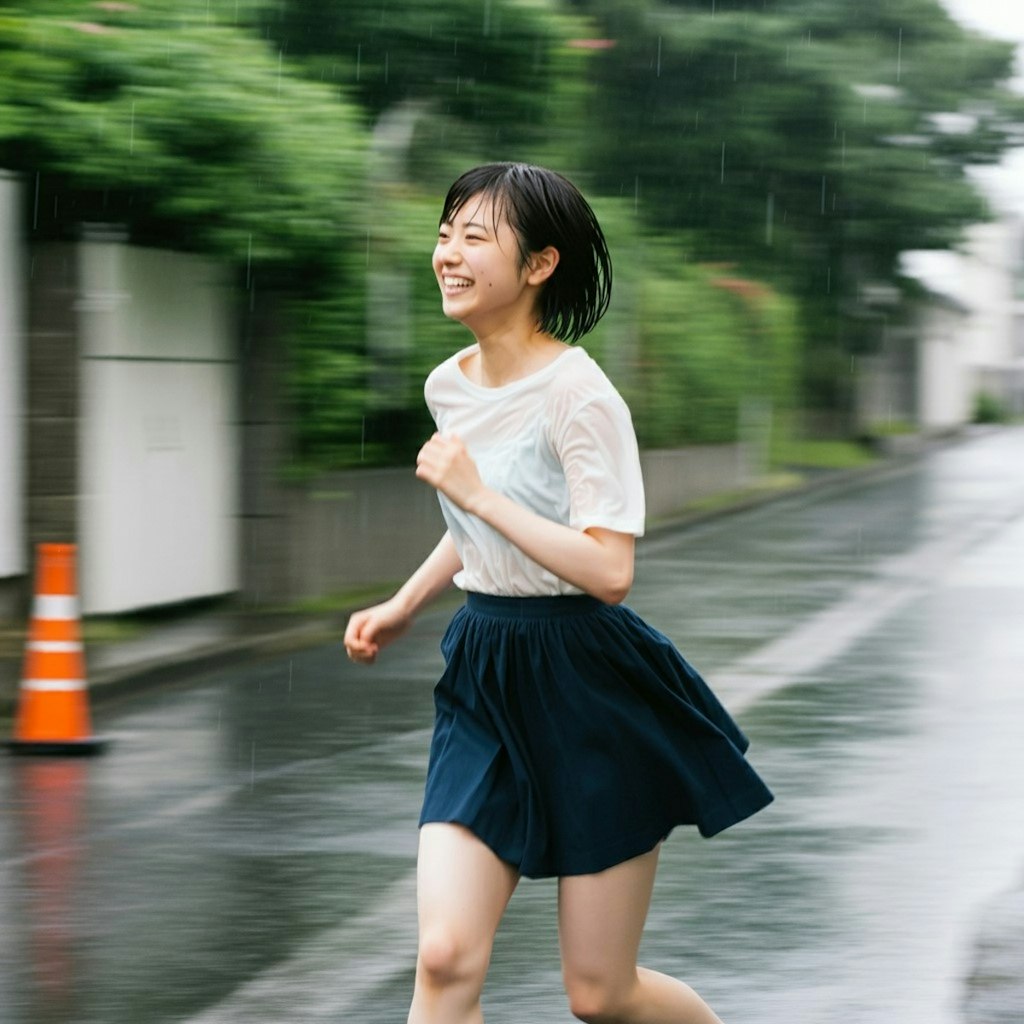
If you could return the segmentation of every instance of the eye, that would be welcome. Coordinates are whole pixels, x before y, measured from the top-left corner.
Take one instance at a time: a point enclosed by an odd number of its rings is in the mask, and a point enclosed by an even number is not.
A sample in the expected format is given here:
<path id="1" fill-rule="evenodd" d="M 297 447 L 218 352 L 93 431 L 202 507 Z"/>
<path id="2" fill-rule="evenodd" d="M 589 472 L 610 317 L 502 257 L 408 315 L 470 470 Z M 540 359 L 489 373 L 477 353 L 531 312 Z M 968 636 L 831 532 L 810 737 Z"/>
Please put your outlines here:
<path id="1" fill-rule="evenodd" d="M 467 234 L 466 237 L 468 241 L 484 241 L 483 236 L 476 234 Z"/>

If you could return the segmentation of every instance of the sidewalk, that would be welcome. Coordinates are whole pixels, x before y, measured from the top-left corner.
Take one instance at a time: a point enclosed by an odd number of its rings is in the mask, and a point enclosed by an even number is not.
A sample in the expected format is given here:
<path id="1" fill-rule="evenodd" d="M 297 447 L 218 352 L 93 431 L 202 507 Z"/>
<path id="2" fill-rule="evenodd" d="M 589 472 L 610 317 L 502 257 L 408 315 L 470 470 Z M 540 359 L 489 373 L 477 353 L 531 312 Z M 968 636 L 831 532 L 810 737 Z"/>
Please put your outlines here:
<path id="1" fill-rule="evenodd" d="M 205 603 L 155 618 L 143 615 L 129 627 L 130 616 L 119 617 L 116 621 L 123 628 L 105 629 L 103 622 L 85 624 L 86 660 L 91 699 L 95 701 L 123 696 L 129 690 L 159 684 L 180 676 L 213 670 L 228 663 L 312 645 L 342 640 L 346 614 L 300 614 L 246 612 L 221 604 Z M 21 673 L 25 632 L 24 624 L 2 623 L 0 627 L 0 719 L 13 710 Z"/>

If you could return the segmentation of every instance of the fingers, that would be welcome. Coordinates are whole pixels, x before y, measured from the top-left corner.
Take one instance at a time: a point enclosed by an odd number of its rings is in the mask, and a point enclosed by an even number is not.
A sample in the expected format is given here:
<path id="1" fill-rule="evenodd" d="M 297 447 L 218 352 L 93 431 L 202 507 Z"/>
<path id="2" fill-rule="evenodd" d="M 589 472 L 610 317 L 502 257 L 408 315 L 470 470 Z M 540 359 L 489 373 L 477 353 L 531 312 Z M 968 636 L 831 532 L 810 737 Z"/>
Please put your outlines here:
<path id="1" fill-rule="evenodd" d="M 374 642 L 374 637 L 377 631 L 374 626 L 372 617 L 366 613 L 357 613 L 349 618 L 344 637 L 344 645 L 349 658 L 354 662 L 370 664 L 374 661 L 379 651 L 379 645 Z"/>
<path id="2" fill-rule="evenodd" d="M 435 434 L 422 447 L 417 455 L 415 475 L 419 478 L 435 486 L 443 474 L 444 464 L 444 441 L 439 435 Z"/>
<path id="3" fill-rule="evenodd" d="M 357 641 L 351 642 L 346 640 L 345 644 L 346 652 L 350 660 L 357 663 L 368 664 L 372 664 L 375 660 L 379 650 L 376 644 Z"/>
<path id="4" fill-rule="evenodd" d="M 364 647 L 346 645 L 346 652 L 350 661 L 359 664 L 373 664 L 377 658 L 378 648 L 374 645 L 368 645 Z"/>
<path id="5" fill-rule="evenodd" d="M 422 447 L 417 455 L 415 475 L 436 488 L 440 486 L 448 475 L 460 460 L 468 458 L 468 452 L 460 438 L 454 434 L 446 437 L 435 432 Z"/>
<path id="6" fill-rule="evenodd" d="M 417 457 L 417 462 L 426 459 L 448 457 L 450 460 L 466 450 L 465 446 L 457 435 L 452 435 L 445 437 L 435 432 L 422 446 Z"/>

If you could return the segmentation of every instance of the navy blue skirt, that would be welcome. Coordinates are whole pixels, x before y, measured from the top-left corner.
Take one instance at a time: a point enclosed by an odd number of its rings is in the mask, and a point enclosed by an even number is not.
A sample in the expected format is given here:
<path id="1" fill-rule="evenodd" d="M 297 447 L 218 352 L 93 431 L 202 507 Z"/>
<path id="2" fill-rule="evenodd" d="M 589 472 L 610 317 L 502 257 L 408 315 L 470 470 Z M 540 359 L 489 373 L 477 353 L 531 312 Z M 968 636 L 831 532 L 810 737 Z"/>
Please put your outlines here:
<path id="1" fill-rule="evenodd" d="M 624 605 L 608 605 L 590 596 L 511 598 L 471 593 L 448 627 L 441 645 L 447 666 L 434 691 L 436 714 L 421 822 L 462 823 L 523 875 L 533 878 L 595 873 L 653 849 L 676 825 L 693 824 L 708 838 L 770 804 L 773 796 L 743 755 L 749 742 L 704 681 L 666 638 Z"/>

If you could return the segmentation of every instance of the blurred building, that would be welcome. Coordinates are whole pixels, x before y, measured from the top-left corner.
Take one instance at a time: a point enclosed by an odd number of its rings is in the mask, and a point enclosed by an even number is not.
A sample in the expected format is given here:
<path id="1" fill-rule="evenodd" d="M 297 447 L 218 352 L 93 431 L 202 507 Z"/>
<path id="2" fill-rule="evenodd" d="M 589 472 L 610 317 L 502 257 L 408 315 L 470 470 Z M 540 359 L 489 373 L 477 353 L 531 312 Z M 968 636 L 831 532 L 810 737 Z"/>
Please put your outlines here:
<path id="1" fill-rule="evenodd" d="M 957 428 L 974 418 L 980 403 L 1016 416 L 1024 415 L 1024 220 L 1006 215 L 1000 219 L 970 228 L 960 251 L 910 252 L 903 255 L 903 272 L 920 283 L 924 294 L 913 305 L 913 317 L 909 326 L 880 360 L 877 372 L 890 396 L 899 395 L 893 406 L 924 432 L 935 433 Z"/>

